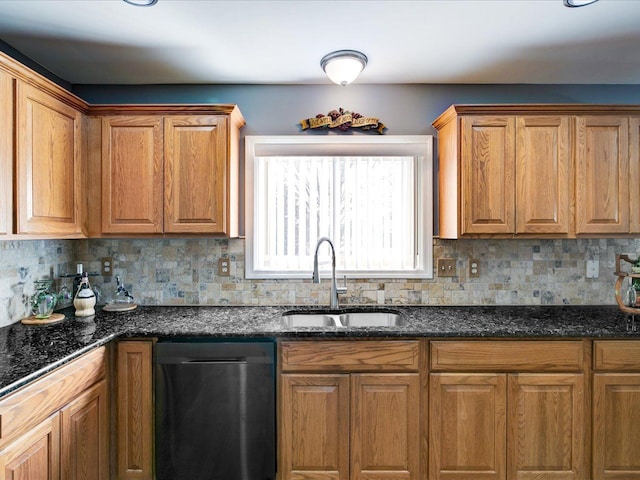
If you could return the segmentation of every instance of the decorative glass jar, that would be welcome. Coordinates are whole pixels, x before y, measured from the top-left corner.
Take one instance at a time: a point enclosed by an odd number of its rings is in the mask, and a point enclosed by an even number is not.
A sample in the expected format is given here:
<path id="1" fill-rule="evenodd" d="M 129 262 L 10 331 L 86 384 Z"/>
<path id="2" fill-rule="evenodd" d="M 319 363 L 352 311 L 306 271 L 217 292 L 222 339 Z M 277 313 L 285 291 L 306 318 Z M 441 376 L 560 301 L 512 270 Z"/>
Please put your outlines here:
<path id="1" fill-rule="evenodd" d="M 57 302 L 57 296 L 52 290 L 53 280 L 47 279 L 42 280 L 36 280 L 34 283 L 36 291 L 31 298 L 31 304 L 32 314 L 38 319 L 49 318 L 52 314 Z"/>

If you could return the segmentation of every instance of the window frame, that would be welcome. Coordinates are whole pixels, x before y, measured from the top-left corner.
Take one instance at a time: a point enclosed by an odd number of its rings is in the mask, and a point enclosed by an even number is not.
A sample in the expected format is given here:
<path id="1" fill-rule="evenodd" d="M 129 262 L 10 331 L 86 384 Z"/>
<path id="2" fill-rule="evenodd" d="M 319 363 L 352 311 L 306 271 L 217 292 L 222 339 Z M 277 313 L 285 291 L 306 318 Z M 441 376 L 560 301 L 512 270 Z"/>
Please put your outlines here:
<path id="1" fill-rule="evenodd" d="M 312 156 L 316 154 L 341 156 L 410 156 L 416 158 L 416 174 L 414 181 L 417 195 L 416 200 L 415 224 L 416 246 L 418 251 L 416 255 L 417 269 L 411 270 L 368 271 L 337 270 L 336 274 L 340 276 L 346 275 L 351 278 L 384 279 L 433 279 L 433 195 L 434 191 L 433 176 L 433 135 L 398 135 L 375 137 L 368 135 L 328 136 L 271 135 L 267 136 L 245 136 L 245 279 L 310 279 L 313 268 L 310 264 L 308 272 L 297 272 L 256 270 L 253 264 L 254 238 L 254 213 L 256 209 L 254 191 L 255 158 L 262 156 L 293 155 Z"/>

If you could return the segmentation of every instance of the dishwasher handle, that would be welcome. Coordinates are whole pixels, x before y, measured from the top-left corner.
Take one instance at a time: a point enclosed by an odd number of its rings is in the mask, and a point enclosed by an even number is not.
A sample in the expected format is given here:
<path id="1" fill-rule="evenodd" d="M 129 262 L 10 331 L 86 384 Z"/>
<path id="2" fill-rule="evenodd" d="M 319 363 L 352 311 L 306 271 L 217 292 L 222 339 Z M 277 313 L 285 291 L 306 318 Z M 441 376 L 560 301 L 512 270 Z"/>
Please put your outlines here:
<path id="1" fill-rule="evenodd" d="M 249 360 L 246 358 L 213 358 L 211 359 L 191 359 L 180 362 L 182 364 L 248 364 Z"/>

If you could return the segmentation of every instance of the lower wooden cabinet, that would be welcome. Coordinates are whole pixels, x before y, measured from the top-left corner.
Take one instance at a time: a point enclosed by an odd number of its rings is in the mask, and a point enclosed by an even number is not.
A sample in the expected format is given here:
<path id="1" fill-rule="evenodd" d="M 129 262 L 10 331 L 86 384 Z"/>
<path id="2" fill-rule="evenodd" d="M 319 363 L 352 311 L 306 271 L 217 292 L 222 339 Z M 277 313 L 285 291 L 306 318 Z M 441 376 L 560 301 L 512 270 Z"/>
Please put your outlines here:
<path id="1" fill-rule="evenodd" d="M 104 347 L 100 347 L 24 387 L 0 401 L 0 480 L 105 480 L 109 478 L 109 430 L 108 391 L 106 377 L 106 352 Z"/>
<path id="2" fill-rule="evenodd" d="M 444 373 L 430 375 L 429 442 L 429 479 L 483 480 L 504 479 L 506 470 L 505 444 L 506 436 L 506 375 L 490 374 L 466 374 Z"/>
<path id="3" fill-rule="evenodd" d="M 30 480 L 60 480 L 60 415 L 56 413 L 43 421 L 37 426 L 7 445 L 0 453 L 0 480 L 15 480 L 19 479 Z"/>
<path id="4" fill-rule="evenodd" d="M 633 340 L 623 341 L 594 341 L 593 417 L 592 422 L 593 436 L 593 480 L 640 480 L 640 341 Z"/>
<path id="5" fill-rule="evenodd" d="M 442 373 L 431 373 L 429 383 L 429 480 L 588 480 L 589 476 L 585 451 L 587 433 L 586 422 L 585 382 L 583 373 L 584 351 L 582 342 L 535 342 L 488 341 L 484 342 L 432 342 L 431 355 L 432 369 L 446 371 Z M 558 368 L 571 371 L 554 373 Z M 456 372 L 463 364 L 466 371 Z M 484 368 L 486 372 L 472 372 Z M 508 351 L 509 362 L 504 362 Z M 461 365 L 456 367 L 456 357 Z"/>
<path id="6" fill-rule="evenodd" d="M 152 387 L 152 341 L 120 341 L 117 346 L 117 478 L 121 480 L 130 479 L 152 480 L 153 476 L 153 432 L 152 428 L 153 418 Z"/>
<path id="7" fill-rule="evenodd" d="M 108 394 L 106 381 L 103 380 L 79 396 L 61 410 L 61 465 L 62 479 L 69 480 L 107 480 L 109 469 L 109 427 Z"/>
<path id="8" fill-rule="evenodd" d="M 286 373 L 280 374 L 279 423 L 279 480 L 416 480 L 420 479 L 420 376 L 418 372 L 418 341 L 385 341 L 339 341 L 282 342 L 281 347 L 282 370 Z"/>

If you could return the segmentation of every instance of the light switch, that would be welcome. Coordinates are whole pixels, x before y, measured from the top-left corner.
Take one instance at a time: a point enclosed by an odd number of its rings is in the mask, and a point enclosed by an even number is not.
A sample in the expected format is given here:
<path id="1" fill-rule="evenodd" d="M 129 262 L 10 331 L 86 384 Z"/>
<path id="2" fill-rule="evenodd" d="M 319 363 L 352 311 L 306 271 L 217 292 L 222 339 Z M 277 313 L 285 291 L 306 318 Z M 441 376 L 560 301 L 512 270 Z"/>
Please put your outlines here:
<path id="1" fill-rule="evenodd" d="M 456 258 L 442 258 L 438 259 L 437 266 L 437 273 L 439 277 L 456 277 Z"/>

